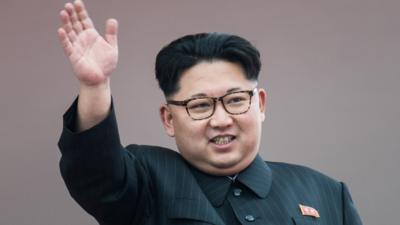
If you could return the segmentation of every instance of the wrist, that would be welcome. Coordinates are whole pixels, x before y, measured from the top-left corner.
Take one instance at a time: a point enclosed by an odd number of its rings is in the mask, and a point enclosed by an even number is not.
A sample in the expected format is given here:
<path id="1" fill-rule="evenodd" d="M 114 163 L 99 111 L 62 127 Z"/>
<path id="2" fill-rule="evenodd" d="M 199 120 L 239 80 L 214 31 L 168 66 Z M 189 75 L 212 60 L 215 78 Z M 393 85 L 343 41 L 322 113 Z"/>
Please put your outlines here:
<path id="1" fill-rule="evenodd" d="M 80 93 L 85 92 L 83 93 L 88 93 L 105 92 L 110 92 L 110 78 L 107 78 L 102 82 L 94 84 L 87 84 L 83 82 L 80 82 L 79 87 L 79 89 Z"/>

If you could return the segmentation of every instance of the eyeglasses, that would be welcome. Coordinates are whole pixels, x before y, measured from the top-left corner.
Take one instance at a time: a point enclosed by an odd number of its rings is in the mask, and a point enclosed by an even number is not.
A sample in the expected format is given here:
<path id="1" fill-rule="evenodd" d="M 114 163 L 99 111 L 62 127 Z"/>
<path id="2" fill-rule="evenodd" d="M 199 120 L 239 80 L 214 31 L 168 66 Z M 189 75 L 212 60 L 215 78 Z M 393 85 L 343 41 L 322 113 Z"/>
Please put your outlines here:
<path id="1" fill-rule="evenodd" d="M 192 98 L 182 101 L 167 100 L 167 104 L 175 105 L 180 106 L 185 106 L 188 114 L 193 120 L 199 120 L 206 119 L 210 117 L 214 114 L 216 107 L 217 101 L 221 101 L 222 105 L 226 112 L 233 115 L 237 115 L 246 113 L 249 109 L 251 104 L 251 99 L 256 91 L 257 87 L 252 90 L 247 90 L 232 92 L 219 97 L 198 97 Z"/>

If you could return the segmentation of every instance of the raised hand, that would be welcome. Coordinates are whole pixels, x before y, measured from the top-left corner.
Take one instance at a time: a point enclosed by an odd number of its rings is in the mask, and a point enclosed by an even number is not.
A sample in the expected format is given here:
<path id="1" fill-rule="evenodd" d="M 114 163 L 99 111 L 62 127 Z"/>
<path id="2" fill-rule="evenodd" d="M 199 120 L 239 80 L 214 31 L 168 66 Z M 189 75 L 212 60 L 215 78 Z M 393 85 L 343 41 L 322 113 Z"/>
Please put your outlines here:
<path id="1" fill-rule="evenodd" d="M 63 47 L 65 53 L 68 57 L 72 65 L 74 72 L 81 84 L 88 86 L 95 86 L 103 84 L 109 81 L 110 74 L 116 67 L 118 59 L 118 47 L 117 42 L 118 22 L 114 19 L 108 19 L 106 23 L 105 38 L 100 35 L 95 28 L 81 0 L 77 0 L 73 3 L 66 3 L 64 8 L 60 13 L 62 25 L 58 30 L 59 39 Z"/>

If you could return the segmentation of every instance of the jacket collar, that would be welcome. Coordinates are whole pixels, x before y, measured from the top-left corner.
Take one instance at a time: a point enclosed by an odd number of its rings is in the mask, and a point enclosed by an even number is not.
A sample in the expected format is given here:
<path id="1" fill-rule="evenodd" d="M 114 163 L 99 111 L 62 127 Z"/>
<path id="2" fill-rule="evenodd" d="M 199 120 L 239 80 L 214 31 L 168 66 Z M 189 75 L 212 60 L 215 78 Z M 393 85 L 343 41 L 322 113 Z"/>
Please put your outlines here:
<path id="1" fill-rule="evenodd" d="M 193 173 L 188 172 L 189 168 L 192 172 L 194 169 L 189 163 L 184 160 L 181 162 L 185 162 L 184 169 L 180 170 L 182 173 L 178 176 L 172 176 L 173 181 L 170 180 L 170 183 L 175 184 L 175 192 L 173 196 L 168 203 L 167 210 L 168 218 L 173 219 L 184 219 L 204 221 L 216 225 L 224 225 L 224 223 L 219 215 L 201 188 L 197 183 L 196 179 Z"/>
<path id="2" fill-rule="evenodd" d="M 217 207 L 222 205 L 225 199 L 227 193 L 229 189 L 232 182 L 228 177 L 224 176 L 213 176 L 202 172 L 194 168 L 193 173 L 200 187 L 213 206 L 217 206 Z"/>
<path id="3" fill-rule="evenodd" d="M 234 181 L 226 176 L 213 176 L 202 172 L 194 168 L 192 168 L 193 173 L 201 188 L 206 196 L 212 204 L 213 206 L 217 207 L 222 205 L 225 199 L 230 187 L 233 182 L 239 182 L 244 185 L 257 195 L 260 198 L 264 198 L 268 195 L 272 182 L 272 174 L 271 170 L 266 163 L 262 159 L 258 154 L 251 164 L 245 169 L 239 173 Z"/>
<path id="4" fill-rule="evenodd" d="M 262 160 L 261 156 L 257 155 L 253 162 L 249 165 L 246 169 L 239 173 L 237 180 L 244 185 L 254 192 L 259 198 L 266 198 L 268 194 L 271 187 L 272 181 L 272 172 L 270 168 L 265 161 Z"/>

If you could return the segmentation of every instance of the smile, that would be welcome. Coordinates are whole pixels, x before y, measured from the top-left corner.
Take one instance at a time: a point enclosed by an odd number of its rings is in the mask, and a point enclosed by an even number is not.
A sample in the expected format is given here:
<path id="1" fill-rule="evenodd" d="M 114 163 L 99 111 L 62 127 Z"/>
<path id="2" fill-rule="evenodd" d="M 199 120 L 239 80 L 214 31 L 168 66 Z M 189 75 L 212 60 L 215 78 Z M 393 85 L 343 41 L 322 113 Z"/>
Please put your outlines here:
<path id="1" fill-rule="evenodd" d="M 227 135 L 223 136 L 217 136 L 211 139 L 210 141 L 218 145 L 224 145 L 229 143 L 235 139 L 235 137 L 231 135 Z"/>

